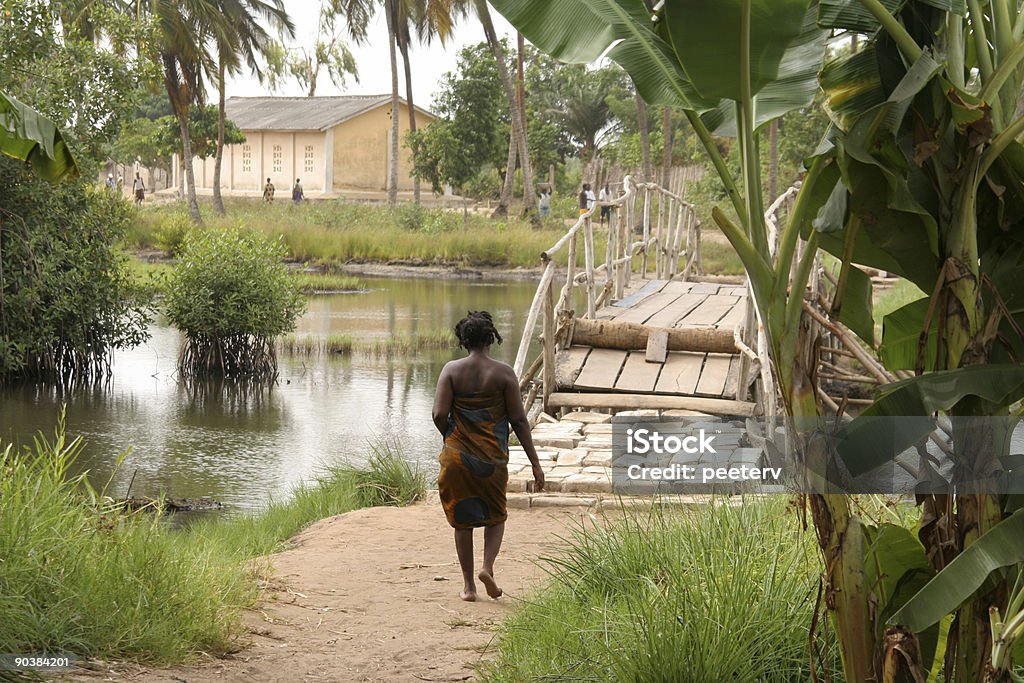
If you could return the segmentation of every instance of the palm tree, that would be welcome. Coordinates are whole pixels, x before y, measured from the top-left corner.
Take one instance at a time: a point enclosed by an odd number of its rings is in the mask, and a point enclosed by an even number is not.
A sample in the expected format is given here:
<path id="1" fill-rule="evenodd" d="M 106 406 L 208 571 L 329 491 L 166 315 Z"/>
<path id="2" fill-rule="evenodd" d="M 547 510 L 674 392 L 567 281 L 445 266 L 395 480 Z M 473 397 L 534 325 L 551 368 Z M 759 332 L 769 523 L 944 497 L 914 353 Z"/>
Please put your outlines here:
<path id="1" fill-rule="evenodd" d="M 202 224 L 195 189 L 195 180 L 192 164 L 192 151 L 189 127 L 189 110 L 193 103 L 202 102 L 204 88 L 203 73 L 211 71 L 211 58 L 206 48 L 206 39 L 225 18 L 217 0 L 140 0 L 136 8 L 150 13 L 157 28 L 156 59 L 161 69 L 163 82 L 180 127 L 182 142 L 182 155 L 190 215 L 196 224 Z"/>
<path id="2" fill-rule="evenodd" d="M 243 58 L 251 71 L 262 79 L 262 73 L 257 58 L 273 44 L 271 36 L 260 23 L 261 18 L 290 36 L 294 36 L 294 27 L 285 10 L 282 0 L 221 0 L 227 21 L 214 27 L 216 32 L 215 40 L 218 57 L 218 70 L 216 76 L 218 91 L 218 139 L 214 165 L 213 188 L 214 208 L 222 216 L 225 212 L 220 186 L 223 156 L 225 128 L 225 78 L 228 73 L 235 74 L 240 72 Z"/>
<path id="3" fill-rule="evenodd" d="M 498 72 L 509 103 L 511 126 L 511 134 L 510 147 L 514 145 L 515 150 L 510 150 L 509 157 L 510 164 L 507 170 L 508 178 L 514 171 L 514 152 L 518 153 L 523 174 L 524 190 L 524 214 L 535 214 L 537 198 L 534 188 L 532 170 L 529 157 L 526 131 L 521 109 L 518 104 L 515 89 L 510 75 L 503 46 L 496 33 L 486 0 L 475 0 L 476 12 L 483 26 L 486 38 L 497 63 Z M 507 214 L 507 203 L 503 208 L 500 204 L 496 214 L 503 209 Z"/>

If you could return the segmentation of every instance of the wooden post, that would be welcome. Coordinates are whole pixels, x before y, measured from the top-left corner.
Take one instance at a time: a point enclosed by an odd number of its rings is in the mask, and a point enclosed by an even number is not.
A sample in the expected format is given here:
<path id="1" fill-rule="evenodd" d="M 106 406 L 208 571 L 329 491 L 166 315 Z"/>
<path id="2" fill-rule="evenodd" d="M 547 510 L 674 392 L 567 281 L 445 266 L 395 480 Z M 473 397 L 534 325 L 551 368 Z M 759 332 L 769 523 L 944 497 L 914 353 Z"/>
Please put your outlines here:
<path id="1" fill-rule="evenodd" d="M 549 398 L 554 391 L 555 377 L 555 339 L 556 333 L 553 288 L 549 282 L 544 298 L 543 343 L 543 374 L 542 378 L 543 388 L 542 404 L 544 412 L 549 412 Z"/>
<path id="2" fill-rule="evenodd" d="M 664 225 L 666 203 L 669 199 L 668 195 L 663 191 L 658 191 L 658 203 L 657 226 L 655 233 L 657 241 L 657 245 L 655 253 L 655 279 L 662 279 L 663 275 L 663 264 L 664 260 L 662 256 Z M 668 188 L 661 188 L 664 190 Z"/>
<path id="3" fill-rule="evenodd" d="M 577 233 L 573 233 L 569 243 L 567 267 L 567 272 L 566 283 L 560 298 L 560 302 L 564 302 L 564 306 L 571 309 L 574 305 L 573 296 L 573 292 L 575 285 L 575 270 L 577 254 Z"/>
<path id="4" fill-rule="evenodd" d="M 642 239 L 643 241 L 643 248 L 641 262 L 641 269 L 640 276 L 641 280 L 645 279 L 647 275 L 648 259 L 648 241 L 650 238 L 650 190 L 645 188 L 644 194 L 643 213 L 642 217 L 643 227 Z"/>
<path id="5" fill-rule="evenodd" d="M 587 298 L 587 318 L 594 318 L 596 313 L 595 272 L 595 251 L 592 221 L 590 217 L 585 220 L 584 231 L 585 266 L 587 278 L 586 286 Z"/>
<path id="6" fill-rule="evenodd" d="M 525 367 L 526 359 L 538 315 L 543 302 L 544 293 L 549 289 L 554 274 L 555 266 L 554 261 L 548 261 L 544 271 L 537 291 L 531 304 L 513 368 L 517 377 L 521 376 Z"/>
<path id="7" fill-rule="evenodd" d="M 612 207 L 611 214 L 609 218 L 605 262 L 606 287 L 613 286 L 614 281 L 613 264 L 615 253 L 615 240 L 619 215 L 619 207 Z"/>

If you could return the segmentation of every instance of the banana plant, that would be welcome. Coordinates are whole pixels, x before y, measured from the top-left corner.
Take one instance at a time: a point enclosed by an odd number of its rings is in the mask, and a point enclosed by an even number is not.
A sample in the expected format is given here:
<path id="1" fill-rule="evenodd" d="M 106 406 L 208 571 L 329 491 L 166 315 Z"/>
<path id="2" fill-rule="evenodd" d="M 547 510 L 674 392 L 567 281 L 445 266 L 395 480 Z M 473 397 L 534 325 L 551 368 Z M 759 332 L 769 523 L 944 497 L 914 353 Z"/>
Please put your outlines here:
<path id="1" fill-rule="evenodd" d="M 1017 140 L 1024 127 L 1016 112 L 1022 76 L 1024 19 L 1013 0 L 825 0 L 818 1 L 694 0 L 659 2 L 657 13 L 642 0 L 494 0 L 493 4 L 539 48 L 565 61 L 588 62 L 605 53 L 629 73 L 645 101 L 682 108 L 723 181 L 738 220 L 716 210 L 713 217 L 742 259 L 768 339 L 775 374 L 790 416 L 817 416 L 811 332 L 800 325 L 803 293 L 816 247 L 824 247 L 844 262 L 832 313 L 870 342 L 870 283 L 852 264 L 872 265 L 903 276 L 934 295 L 931 302 L 916 302 L 886 318 L 881 348 L 891 369 L 915 369 L 921 377 L 887 389 L 865 416 L 947 412 L 954 415 L 999 415 L 1024 395 L 1024 377 L 1014 359 L 1022 354 L 1024 243 L 1014 229 L 1024 212 L 1024 152 Z M 906 586 L 918 585 L 998 524 L 1005 513 L 994 496 L 959 496 L 951 519 L 944 519 L 940 497 L 925 501 L 919 538 L 867 523 L 853 513 L 844 495 L 810 495 L 811 510 L 825 562 L 825 601 L 835 620 L 847 681 L 923 680 L 946 660 L 946 680 L 974 681 L 1009 676 L 1007 656 L 996 667 L 983 661 L 991 635 L 986 604 L 975 595 L 946 609 L 958 613 L 955 628 L 946 620 L 913 632 L 892 616 L 909 597 Z M 813 158 L 773 263 L 767 246 L 755 132 L 766 120 L 809 102 L 820 76 L 835 126 Z M 827 34 L 843 31 L 867 36 L 866 49 L 821 67 L 821 42 Z M 738 137 L 742 174 L 733 178 L 712 141 L 711 130 Z M 871 452 L 854 448 L 846 463 L 851 470 L 868 467 Z M 803 449 L 805 459 L 824 459 L 823 444 L 813 440 Z M 995 455 L 975 446 L 965 461 L 992 460 Z M 800 236 L 807 241 L 803 257 L 792 266 Z"/>
<path id="2" fill-rule="evenodd" d="M 812 104 L 829 32 L 818 26 L 819 4 L 816 0 L 693 0 L 659 3 L 657 13 L 642 0 L 492 0 L 492 4 L 537 47 L 562 61 L 589 62 L 604 54 L 628 71 L 642 97 L 649 103 L 682 109 L 719 175 L 735 212 L 735 219 L 717 208 L 712 216 L 741 259 L 749 279 L 752 296 L 766 332 L 774 372 L 789 416 L 817 417 L 813 331 L 802 324 L 803 293 L 812 268 L 820 232 L 808 230 L 802 257 L 794 263 L 802 226 L 811 225 L 829 197 L 836 178 L 835 161 L 824 154 L 812 161 L 788 223 L 781 232 L 776 259 L 772 260 L 764 217 L 765 206 L 756 133 L 759 127 L 792 110 Z M 845 495 L 827 493 L 810 496 L 810 505 L 826 570 L 825 602 L 832 613 L 848 681 L 874 680 L 876 655 L 881 636 L 878 602 L 887 598 L 870 581 L 866 558 L 875 558 L 876 575 L 903 577 L 920 567 L 921 561 L 892 563 L 884 550 L 894 538 L 913 547 L 917 540 L 887 532 L 884 536 L 852 514 Z M 713 132 L 738 138 L 742 172 L 734 178 L 714 141 Z M 803 450 L 812 459 L 824 457 L 818 441 Z"/>
<path id="3" fill-rule="evenodd" d="M 60 132 L 54 123 L 35 110 L 0 90 L 0 153 L 24 161 L 40 176 L 52 182 L 78 173 L 77 165 Z"/>
<path id="4" fill-rule="evenodd" d="M 920 534 L 939 585 L 957 584 L 962 590 L 954 595 L 923 591 L 892 617 L 892 628 L 913 631 L 934 627 L 939 619 L 902 621 L 932 601 L 931 609 L 957 617 L 947 639 L 946 681 L 1007 681 L 1013 677 L 1003 620 L 989 617 L 1007 607 L 1007 577 L 992 567 L 965 577 L 962 558 L 979 555 L 997 539 L 1024 543 L 1024 526 L 1006 524 L 1017 505 L 1003 496 L 981 490 L 955 495 L 971 475 L 993 476 L 1005 470 L 1006 452 L 978 430 L 977 418 L 999 418 L 1024 397 L 1024 370 L 1018 362 L 1024 349 L 1024 224 L 1024 148 L 1018 140 L 1024 130 L 1018 99 L 1024 83 L 1024 16 L 1015 0 L 821 0 L 819 22 L 823 27 L 869 35 L 865 49 L 825 65 L 820 78 L 837 132 L 823 155 L 836 169 L 829 180 L 828 198 L 815 220 L 800 227 L 806 236 L 817 231 L 819 246 L 849 262 L 879 267 L 913 282 L 931 297 L 904 306 L 884 318 L 881 353 L 889 370 L 914 370 L 915 378 L 884 388 L 877 400 L 848 428 L 852 433 L 878 416 L 946 414 L 954 417 L 955 468 L 947 495 L 924 497 Z M 851 471 L 866 471 L 922 435 L 910 432 L 893 441 L 889 451 L 851 447 L 843 454 Z M 987 656 L 1003 640 L 998 658 Z"/>

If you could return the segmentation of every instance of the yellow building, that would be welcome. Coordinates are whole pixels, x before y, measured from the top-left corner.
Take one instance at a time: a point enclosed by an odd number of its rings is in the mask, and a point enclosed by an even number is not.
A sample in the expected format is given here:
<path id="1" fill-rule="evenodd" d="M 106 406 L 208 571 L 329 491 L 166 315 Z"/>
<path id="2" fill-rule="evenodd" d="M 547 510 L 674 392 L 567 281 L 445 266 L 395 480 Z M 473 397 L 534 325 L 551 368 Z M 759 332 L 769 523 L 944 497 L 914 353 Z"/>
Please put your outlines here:
<path id="1" fill-rule="evenodd" d="M 225 147 L 221 178 L 222 192 L 241 194 L 261 193 L 267 177 L 275 184 L 278 199 L 286 199 L 295 180 L 300 178 L 306 194 L 352 191 L 386 192 L 390 169 L 391 95 L 371 96 L 289 97 L 233 97 L 226 101 L 226 114 L 246 136 L 246 143 Z M 411 190 L 413 185 L 411 152 L 405 143 L 409 120 L 407 102 L 400 98 L 399 109 L 400 137 L 398 180 L 399 190 Z M 213 190 L 214 158 L 194 161 L 197 188 Z M 425 127 L 435 118 L 428 112 L 416 106 L 417 128 Z"/>

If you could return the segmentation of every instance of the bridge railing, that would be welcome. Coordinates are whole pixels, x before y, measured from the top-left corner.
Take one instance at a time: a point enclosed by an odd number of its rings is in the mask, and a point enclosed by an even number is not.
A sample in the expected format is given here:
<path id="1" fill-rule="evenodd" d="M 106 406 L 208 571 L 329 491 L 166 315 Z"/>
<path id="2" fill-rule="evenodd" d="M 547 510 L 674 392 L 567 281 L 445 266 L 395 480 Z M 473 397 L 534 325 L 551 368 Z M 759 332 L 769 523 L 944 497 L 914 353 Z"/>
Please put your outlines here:
<path id="1" fill-rule="evenodd" d="M 656 279 L 668 279 L 680 275 L 684 278 L 702 274 L 700 226 L 694 206 L 682 197 L 681 186 L 674 191 L 653 183 L 638 183 L 631 175 L 623 179 L 623 193 L 614 200 L 597 203 L 580 217 L 555 244 L 539 255 L 543 268 L 539 284 L 529 310 L 514 364 L 521 391 L 528 391 L 525 403 L 528 410 L 540 394 L 545 413 L 555 385 L 555 358 L 557 353 L 571 344 L 577 291 L 585 292 L 585 308 L 578 317 L 594 318 L 598 309 L 610 301 L 621 299 L 634 276 L 644 279 L 653 274 Z M 527 367 L 529 349 L 539 318 L 541 322 L 542 350 Z M 596 252 L 595 231 L 606 237 L 604 258 L 599 263 Z M 555 257 L 563 248 L 568 250 L 564 278 L 559 274 Z M 611 210 L 606 220 L 593 221 L 605 206 Z M 580 264 L 580 240 L 584 257 Z M 679 269 L 681 257 L 685 257 L 683 268 Z M 657 206 L 656 216 L 652 218 L 655 202 Z"/>

